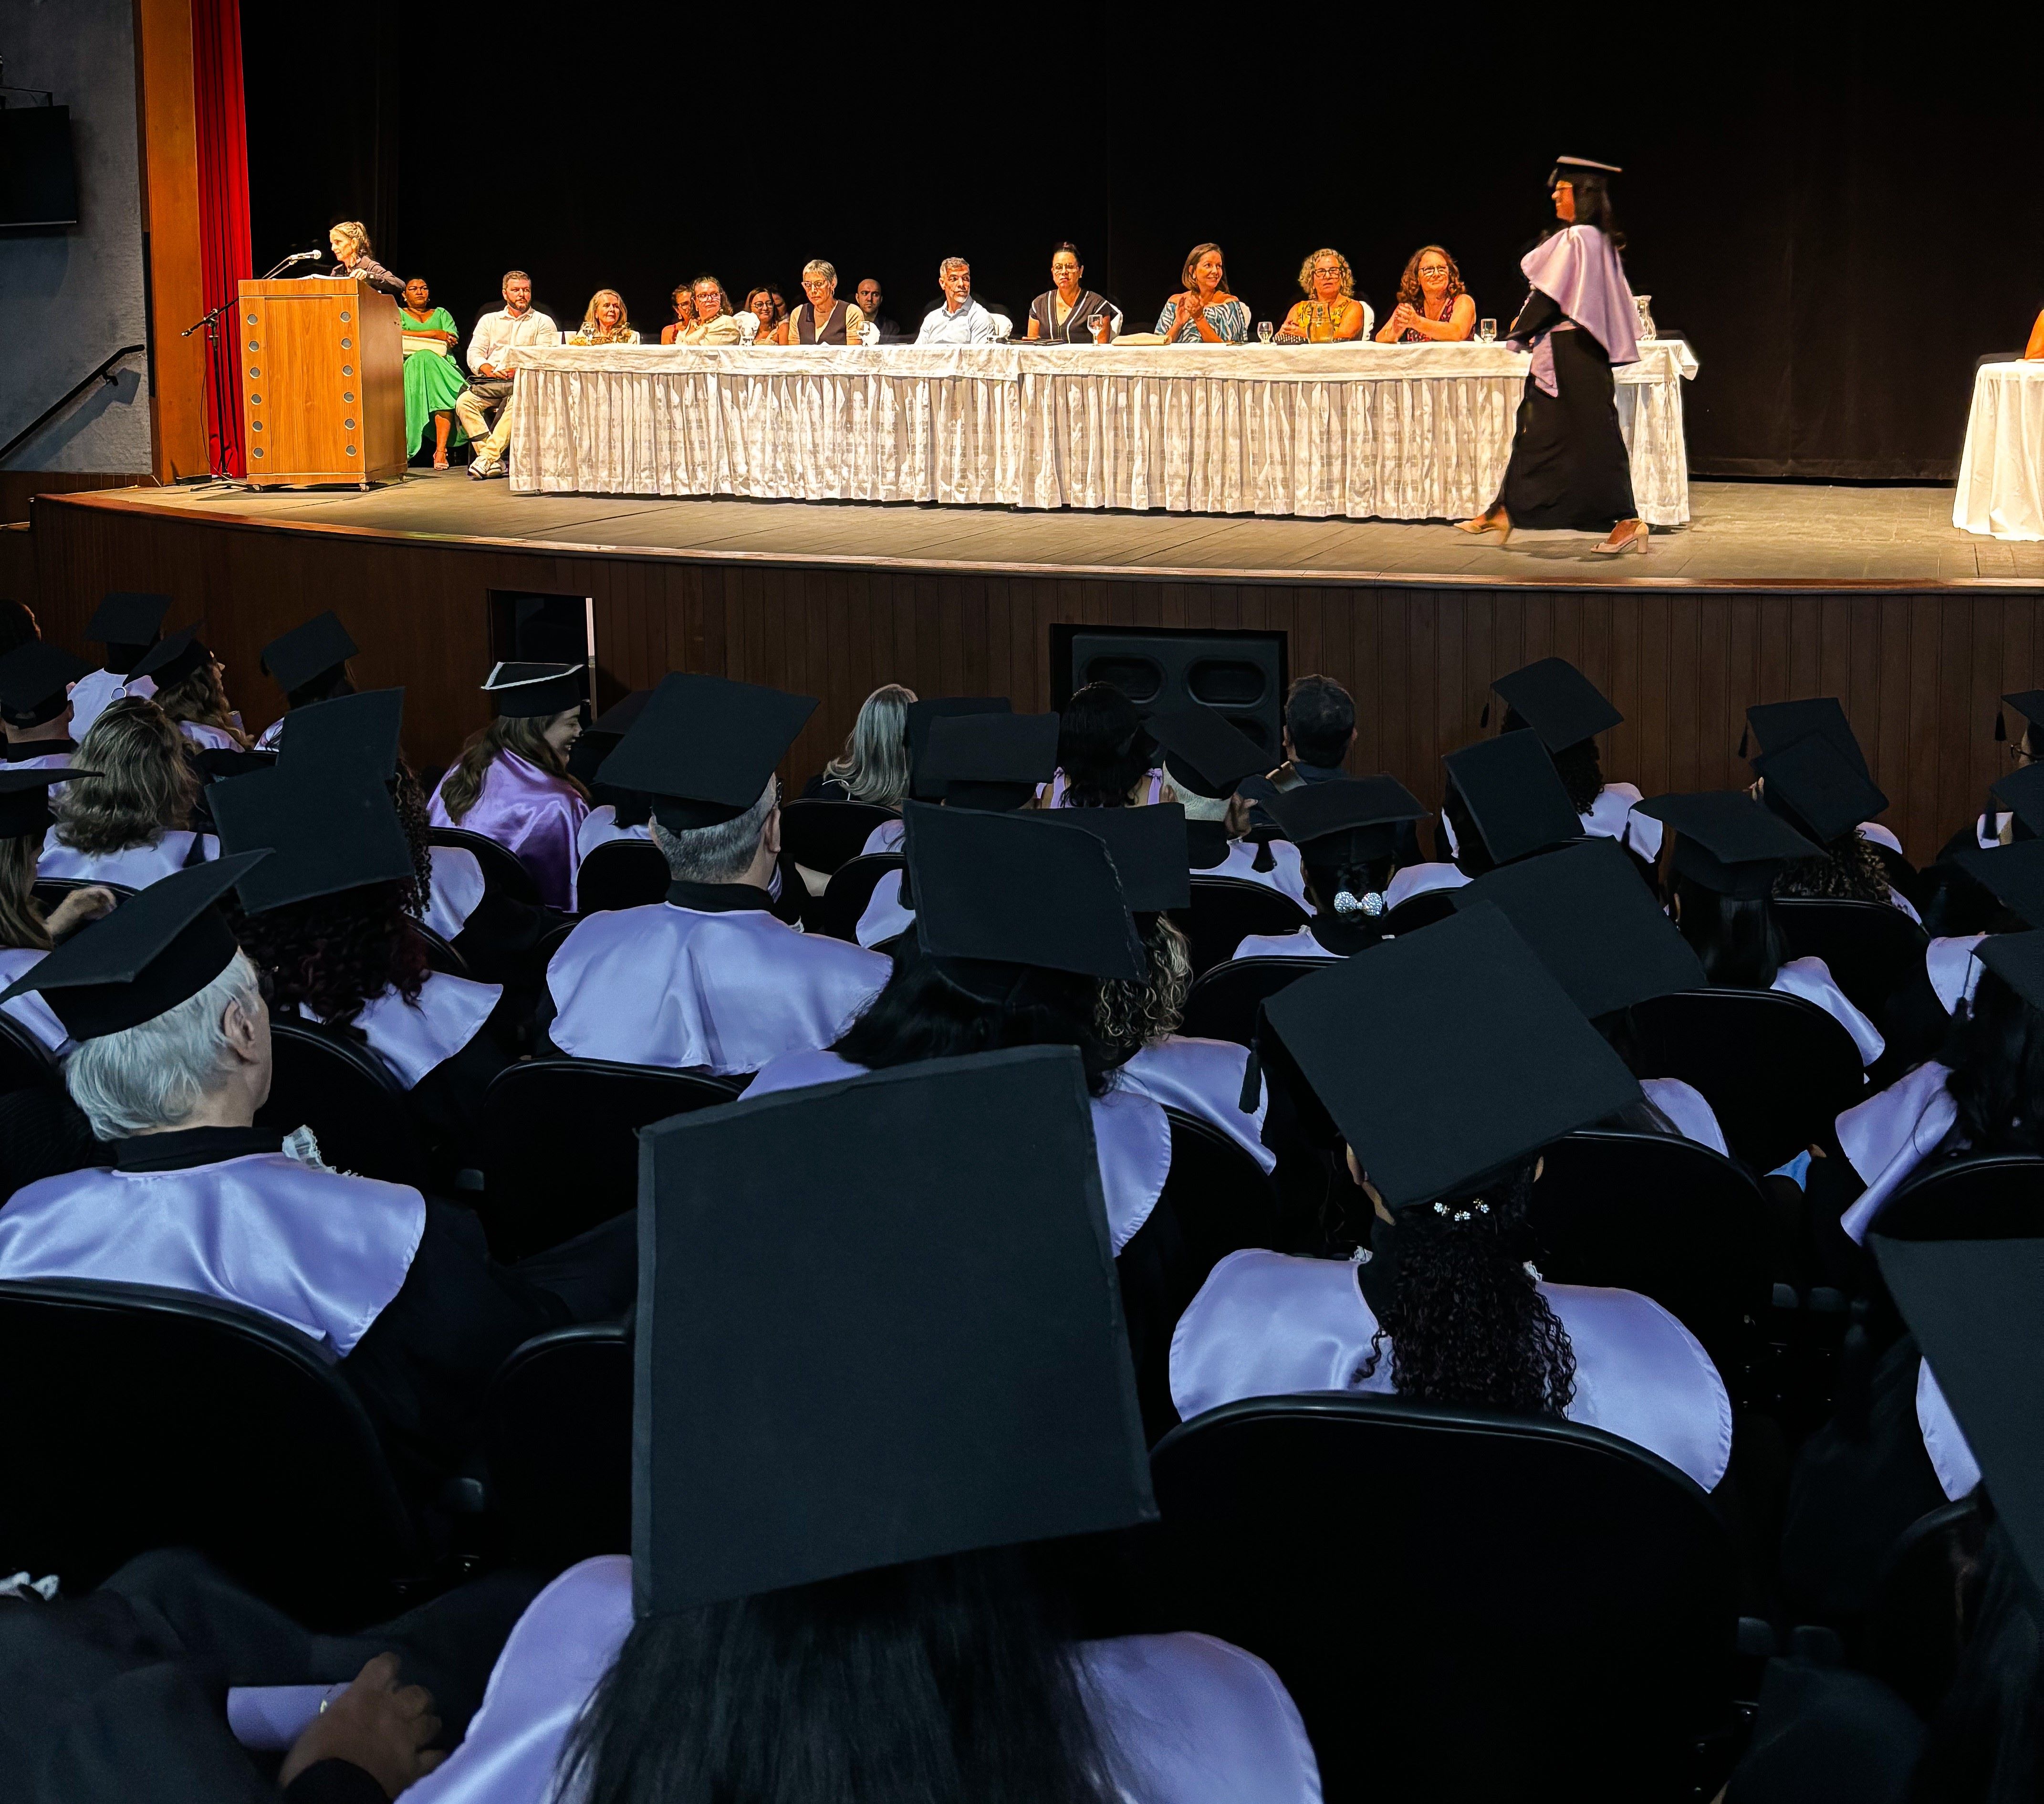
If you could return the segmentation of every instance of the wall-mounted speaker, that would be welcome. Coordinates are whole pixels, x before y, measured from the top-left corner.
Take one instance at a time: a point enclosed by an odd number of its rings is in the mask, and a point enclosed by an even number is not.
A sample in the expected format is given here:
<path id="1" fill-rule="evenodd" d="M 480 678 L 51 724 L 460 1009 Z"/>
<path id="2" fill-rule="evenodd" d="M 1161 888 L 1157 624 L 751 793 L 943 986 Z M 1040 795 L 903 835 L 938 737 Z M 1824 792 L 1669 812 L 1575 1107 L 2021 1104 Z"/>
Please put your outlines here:
<path id="1" fill-rule="evenodd" d="M 1124 629 L 1062 625 L 1051 627 L 1052 706 L 1061 712 L 1075 690 L 1096 680 L 1112 683 L 1143 710 L 1195 702 L 1214 709 L 1270 754 L 1272 766 L 1281 761 L 1282 709 L 1289 676 L 1288 640 L 1282 632 L 1167 629 Z"/>

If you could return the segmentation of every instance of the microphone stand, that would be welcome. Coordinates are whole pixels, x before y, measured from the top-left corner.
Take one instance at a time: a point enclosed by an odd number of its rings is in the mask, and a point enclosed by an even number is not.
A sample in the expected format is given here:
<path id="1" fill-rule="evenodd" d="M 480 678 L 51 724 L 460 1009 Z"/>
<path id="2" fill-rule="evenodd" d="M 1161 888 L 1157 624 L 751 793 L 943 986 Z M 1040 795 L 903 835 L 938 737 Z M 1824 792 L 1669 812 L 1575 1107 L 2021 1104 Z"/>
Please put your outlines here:
<path id="1" fill-rule="evenodd" d="M 224 299 L 179 334 L 183 339 L 202 329 L 205 330 L 216 421 L 221 429 L 209 436 L 209 480 L 232 485 L 235 479 L 221 466 L 224 461 L 224 432 L 226 403 L 221 372 L 220 329 L 223 316 L 240 304 L 238 294 Z M 317 259 L 321 253 L 316 250 L 286 256 L 258 280 L 269 280 L 294 263 Z"/>

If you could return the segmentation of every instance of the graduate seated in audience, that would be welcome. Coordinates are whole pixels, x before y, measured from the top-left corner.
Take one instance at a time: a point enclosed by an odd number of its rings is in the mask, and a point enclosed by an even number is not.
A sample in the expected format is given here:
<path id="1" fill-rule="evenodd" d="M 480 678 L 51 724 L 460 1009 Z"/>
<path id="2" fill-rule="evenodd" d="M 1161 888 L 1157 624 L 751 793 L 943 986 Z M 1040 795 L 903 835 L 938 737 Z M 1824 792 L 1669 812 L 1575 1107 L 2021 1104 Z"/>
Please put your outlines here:
<path id="1" fill-rule="evenodd" d="M 902 939 L 885 987 L 826 1050 L 789 1053 L 763 1066 L 746 1092 L 749 1098 L 933 1059 L 1028 1045 L 1066 1045 L 1079 1050 L 1086 1074 L 1112 1244 L 1117 1252 L 1148 1219 L 1170 1170 L 1170 1125 L 1158 1102 L 1113 1080 L 1129 1049 L 1102 1031 L 1098 985 L 1103 979 L 1144 983 L 1150 965 L 1110 857 L 1100 838 L 1020 817 L 909 802 L 906 858 L 916 907 L 914 932 Z"/>
<path id="2" fill-rule="evenodd" d="M 1658 860 L 1664 837 L 1660 822 L 1635 812 L 1642 793 L 1631 783 L 1608 781 L 1603 772 L 1597 736 L 1623 723 L 1624 717 L 1580 671 L 1566 660 L 1550 656 L 1497 679 L 1491 687 L 1506 706 L 1500 730 L 1508 732 L 1530 727 L 1548 752 L 1586 833 L 1616 840 L 1650 867 Z"/>
<path id="3" fill-rule="evenodd" d="M 841 754 L 809 780 L 801 793 L 805 799 L 849 800 L 881 807 L 897 808 L 909 788 L 908 710 L 918 701 L 915 691 L 892 683 L 875 690 L 863 702 Z"/>
<path id="4" fill-rule="evenodd" d="M 147 675 L 130 675 L 157 641 L 162 620 L 171 604 L 170 596 L 147 592 L 109 591 L 85 629 L 85 637 L 103 645 L 103 667 L 79 679 L 72 692 L 72 737 L 81 743 L 100 711 L 110 702 L 126 697 L 152 698 L 156 684 Z"/>
<path id="5" fill-rule="evenodd" d="M 2011 775 L 2019 775 L 2031 767 L 2044 752 L 2044 690 L 2034 690 L 2002 695 L 2003 707 L 1997 710 L 1993 732 L 1996 744 L 2005 748 L 2013 767 Z M 1955 833 L 1940 851 L 1939 860 L 1949 860 L 1956 851 L 1968 845 L 1984 848 L 2010 843 L 2015 836 L 2016 818 L 2013 808 L 1997 805 L 2000 798 L 1991 790 L 1988 805 L 1970 828 Z M 2016 717 L 2016 730 L 2011 737 L 2008 721 L 2011 712 Z"/>
<path id="6" fill-rule="evenodd" d="M 2023 933 L 2044 920 L 2044 845 L 2025 842 L 1982 850 L 1968 835 L 1957 850 L 1919 873 L 1924 925 L 1930 936 L 1921 960 L 1886 1003 L 1880 1025 L 1888 1044 L 1884 1065 L 1890 1073 L 1900 1073 L 1938 1054 L 1961 1002 L 1972 997 L 1982 968 L 1975 954 L 1989 933 Z M 2044 802 L 2044 767 L 2040 767 L 2036 784 L 2022 772 L 2025 807 Z"/>
<path id="7" fill-rule="evenodd" d="M 137 665 L 135 674 L 148 677 L 156 683 L 156 700 L 167 716 L 199 752 L 247 752 L 252 743 L 229 705 L 223 683 L 224 668 L 190 627 L 159 641 Z"/>
<path id="8" fill-rule="evenodd" d="M 193 832 L 188 825 L 199 788 L 198 778 L 183 749 L 187 742 L 154 700 L 130 698 L 113 702 L 101 712 L 75 754 L 74 771 L 52 804 L 55 822 L 37 861 L 40 877 L 113 883 L 137 890 L 186 867 L 217 856 L 214 837 Z"/>
<path id="9" fill-rule="evenodd" d="M 1711 1491 L 1729 1467 L 1733 1416 L 1723 1382 L 1700 1344 L 1660 1305 L 1630 1291 L 1549 1284 L 1537 1275 L 1527 1211 L 1546 1144 L 1641 1100 L 1639 1087 L 1501 915 L 1481 905 L 1291 985 L 1265 1003 L 1264 1070 L 1316 1129 L 1324 1165 L 1330 1249 L 1361 1256 L 1304 1259 L 1252 1249 L 1221 1260 L 1177 1326 L 1170 1356 L 1170 1391 L 1184 1419 L 1240 1398 L 1324 1390 L 1387 1391 L 1420 1402 L 1569 1417 L 1646 1446 Z"/>
<path id="10" fill-rule="evenodd" d="M 6 737 L 0 758 L 9 767 L 55 767 L 68 764 L 77 748 L 71 733 L 73 717 L 71 690 L 87 672 L 83 660 L 40 639 L 33 639 L 0 656 L 0 727 Z"/>
<path id="11" fill-rule="evenodd" d="M 335 1360 L 364 1403 L 402 1479 L 422 1502 L 471 1454 L 488 1380 L 513 1348 L 548 1328 L 623 1313 L 636 1285 L 636 1226 L 630 1214 L 512 1269 L 491 1262 L 473 1214 L 402 1186 L 336 1173 L 321 1164 L 308 1137 L 256 1129 L 253 1121 L 270 1090 L 273 1048 L 259 977 L 216 902 L 268 855 L 256 852 L 177 873 L 78 933 L 33 967 L 0 1001 L 37 990 L 77 1044 L 65 1064 L 65 1087 L 112 1152 L 112 1167 L 76 1171 L 27 1186 L 0 1209 L 0 1278 L 71 1278 L 191 1290 L 256 1310 L 304 1333 Z"/>
<path id="12" fill-rule="evenodd" d="M 1265 754 L 1248 737 L 1216 710 L 1197 704 L 1154 710 L 1145 724 L 1163 748 L 1163 766 L 1167 779 L 1162 799 L 1183 806 L 1188 825 L 1188 854 L 1192 871 L 1203 875 L 1230 877 L 1259 883 L 1288 895 L 1303 907 L 1309 906 L 1298 848 L 1264 829 L 1253 840 L 1233 836 L 1233 824 L 1238 817 L 1247 829 L 1247 810 L 1238 815 L 1234 800 L 1238 786 L 1263 771 Z"/>
<path id="13" fill-rule="evenodd" d="M 1450 860 L 1404 864 L 1385 890 L 1386 906 L 1393 908 L 1419 894 L 1460 888 L 1498 867 L 1583 839 L 1588 829 L 1552 761 L 1535 733 L 1505 733 L 1443 755 L 1444 779 L 1438 838 L 1445 841 Z"/>
<path id="14" fill-rule="evenodd" d="M 430 969 L 427 945 L 415 925 L 421 906 L 413 848 L 380 773 L 358 761 L 303 764 L 294 758 L 289 767 L 229 779 L 213 786 L 212 799 L 226 856 L 261 850 L 271 855 L 240 879 L 237 937 L 266 983 L 272 1016 L 295 1016 L 369 1048 L 409 1096 L 429 1144 L 448 1173 L 480 1162 L 479 1125 L 489 1082 L 512 1061 L 501 1036 L 489 1030 L 504 988 Z"/>
<path id="15" fill-rule="evenodd" d="M 1760 756 L 1779 752 L 1800 740 L 1813 737 L 1822 738 L 1854 771 L 1879 808 L 1886 806 L 1886 800 L 1873 783 L 1870 767 L 1842 707 L 1836 698 L 1825 697 L 1755 705 L 1746 710 L 1746 732 L 1742 736 L 1738 755 L 1746 757 L 1749 746 Z M 1865 818 L 1857 824 L 1860 837 L 1897 855 L 1904 852 L 1900 840 L 1891 829 L 1873 820 Z"/>
<path id="16" fill-rule="evenodd" d="M 591 806 L 577 832 L 578 864 L 601 844 L 622 839 L 650 840 L 650 801 L 646 796 L 602 783 L 597 773 L 635 721 L 653 691 L 643 689 L 629 693 L 590 724 L 577 739 L 569 756 L 568 774 L 587 789 Z"/>
<path id="17" fill-rule="evenodd" d="M 936 721 L 955 716 L 1010 714 L 1012 706 L 1006 697 L 951 697 L 913 699 L 905 708 L 905 743 L 907 762 L 907 781 L 903 796 L 932 802 L 943 800 L 944 785 L 928 777 L 924 766 L 931 734 Z M 899 852 L 904 835 L 903 823 L 898 819 L 881 823 L 870 834 L 862 847 L 862 855 L 877 855 Z M 1018 804 L 1005 802 L 979 804 L 1003 808 L 1028 804 L 1048 779 L 1047 775 L 1032 785 L 1031 795 Z M 1056 756 L 1053 748 L 1048 770 L 1055 772 Z"/>
<path id="18" fill-rule="evenodd" d="M 1297 787 L 1272 797 L 1266 804 L 1302 862 L 1307 902 L 1314 913 L 1312 921 L 1290 933 L 1246 936 L 1234 949 L 1235 960 L 1287 956 L 1338 960 L 1375 945 L 1388 936 L 1382 924 L 1397 867 L 1397 851 L 1410 823 L 1424 817 L 1425 810 L 1396 779 L 1380 775 L 1363 780 Z"/>
<path id="19" fill-rule="evenodd" d="M 1831 741 L 1814 733 L 1752 760 L 1760 800 L 1792 827 L 1823 848 L 1821 857 L 1785 866 L 1774 882 L 1776 896 L 1830 898 L 1890 904 L 1921 924 L 1915 906 L 1891 887 L 1878 845 L 1863 832 L 1863 822 L 1887 806 L 1887 798 Z"/>
<path id="20" fill-rule="evenodd" d="M 887 961 L 851 944 L 802 933 L 773 916 L 770 884 L 780 854 L 778 765 L 816 705 L 813 700 L 706 675 L 670 674 L 599 772 L 603 781 L 652 797 L 652 833 L 674 879 L 664 902 L 586 917 L 554 956 L 547 974 L 552 1045 L 571 1056 L 660 1065 L 725 1075 L 750 1073 L 781 1054 L 829 1045 L 887 981 Z"/>
<path id="21" fill-rule="evenodd" d="M 0 767 L 0 987 L 10 986 L 52 949 L 56 940 L 113 909 L 116 900 L 111 890 L 94 885 L 72 890 L 46 916 L 34 893 L 38 856 L 53 819 L 48 806 L 48 787 L 72 774 L 63 767 Z M 38 996 L 24 994 L 3 1009 L 51 1053 L 60 1056 L 70 1051 L 71 1041 L 62 1025 Z"/>
<path id="22" fill-rule="evenodd" d="M 290 710 L 355 692 L 348 663 L 359 650 L 335 613 L 328 610 L 265 645 L 261 654 L 261 666 L 284 692 L 287 714 L 271 723 L 256 739 L 256 750 L 275 750 Z"/>
<path id="23" fill-rule="evenodd" d="M 648 1133 L 654 1283 L 636 1326 L 644 1362 L 632 1554 L 589 1559 L 555 1579 L 513 1629 L 463 1744 L 408 1795 L 419 1804 L 542 1804 L 555 1797 L 655 1804 L 685 1798 L 811 1804 L 886 1798 L 940 1804 L 1309 1804 L 1321 1795 L 1316 1761 L 1296 1706 L 1262 1661 L 1211 1636 L 1184 1632 L 1080 1641 L 1071 1582 L 1024 1545 L 1147 1522 L 1155 1514 L 1112 1267 L 1102 1254 L 1082 1073 L 1070 1052 L 1035 1049 L 921 1067 L 681 1117 Z M 815 1374 L 832 1374 L 831 1409 L 816 1409 Z M 790 1269 L 763 1290 L 757 1275 L 784 1262 Z"/>
<path id="24" fill-rule="evenodd" d="M 1823 959 L 1813 956 L 1785 960 L 1785 944 L 1769 898 L 1785 865 L 1820 856 L 1821 849 L 1746 794 L 1726 791 L 1662 796 L 1640 805 L 1641 810 L 1675 831 L 1672 907 L 1674 921 L 1700 959 L 1708 983 L 1714 987 L 1773 990 L 1799 997 L 1830 1014 L 1847 1030 L 1865 1067 L 1879 1059 L 1886 1044 L 1878 1029 L 1840 990 Z"/>
<path id="25" fill-rule="evenodd" d="M 1158 748 L 1129 698 L 1112 684 L 1097 681 L 1074 692 L 1060 717 L 1058 768 L 1036 806 L 1046 809 L 1132 806 L 1154 803 L 1162 799 L 1164 776 L 1153 763 Z"/>
<path id="26" fill-rule="evenodd" d="M 499 663 L 481 687 L 496 698 L 497 718 L 469 739 L 459 760 L 446 772 L 431 800 L 429 817 L 434 826 L 462 828 L 496 840 L 517 856 L 531 873 L 546 906 L 571 911 L 574 909 L 578 833 L 590 807 L 583 787 L 568 775 L 567 758 L 581 731 L 582 669 L 579 665 Z"/>

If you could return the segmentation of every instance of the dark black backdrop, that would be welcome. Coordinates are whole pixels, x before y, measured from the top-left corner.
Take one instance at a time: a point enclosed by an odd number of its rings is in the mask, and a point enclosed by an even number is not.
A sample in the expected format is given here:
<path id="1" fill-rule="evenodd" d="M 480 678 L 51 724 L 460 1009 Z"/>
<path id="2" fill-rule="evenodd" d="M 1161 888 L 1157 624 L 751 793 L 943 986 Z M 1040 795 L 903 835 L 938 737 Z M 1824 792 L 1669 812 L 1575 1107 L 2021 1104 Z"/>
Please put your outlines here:
<path id="1" fill-rule="evenodd" d="M 1343 250 L 1381 316 L 1411 249 L 1435 239 L 1454 252 L 1483 313 L 1508 319 L 1523 290 L 1515 260 L 1544 221 L 1543 175 L 1561 151 L 1618 161 L 1631 279 L 1698 348 L 1704 367 L 1687 394 L 1692 467 L 1704 474 L 1888 479 L 1953 475 L 1977 356 L 2021 345 L 2044 298 L 2044 207 L 2034 78 L 2019 51 L 1823 10 L 1743 8 L 1736 22 L 1638 6 L 1489 21 L 1473 9 L 1129 8 L 1045 7 L 1051 28 L 983 8 L 500 5 L 455 10 L 436 33 L 387 10 L 357 14 L 352 48 L 299 6 L 244 6 L 256 260 L 259 267 L 359 216 L 392 267 L 425 275 L 465 326 L 516 263 L 567 327 L 597 287 L 618 287 L 641 327 L 663 324 L 672 284 L 707 267 L 734 293 L 771 278 L 792 298 L 805 259 L 835 262 L 843 290 L 875 274 L 905 327 L 934 295 L 939 257 L 968 256 L 979 291 L 1020 310 L 1047 284 L 1049 245 L 1075 238 L 1097 286 L 1148 325 L 1197 240 L 1224 244 L 1231 284 L 1263 318 L 1281 313 L 1304 256 L 1323 243 Z"/>

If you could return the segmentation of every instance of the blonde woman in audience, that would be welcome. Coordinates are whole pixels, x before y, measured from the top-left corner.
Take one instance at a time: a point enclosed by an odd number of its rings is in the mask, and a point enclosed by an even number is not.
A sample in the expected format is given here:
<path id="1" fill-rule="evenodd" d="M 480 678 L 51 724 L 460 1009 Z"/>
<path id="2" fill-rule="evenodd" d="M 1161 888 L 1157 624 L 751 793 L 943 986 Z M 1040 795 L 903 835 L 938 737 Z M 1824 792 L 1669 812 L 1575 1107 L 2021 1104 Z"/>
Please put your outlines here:
<path id="1" fill-rule="evenodd" d="M 594 346 L 640 344 L 641 337 L 636 330 L 629 327 L 625 302 L 615 290 L 604 289 L 592 295 L 580 328 L 567 340 L 572 345 Z"/>
<path id="2" fill-rule="evenodd" d="M 840 756 L 832 760 L 804 788 L 804 798 L 853 801 L 882 807 L 897 808 L 909 787 L 910 765 L 906 734 L 909 706 L 918 698 L 913 691 L 902 686 L 888 683 L 876 690 L 864 702 Z"/>
<path id="3" fill-rule="evenodd" d="M 190 628 L 159 641 L 137 667 L 136 674 L 150 677 L 156 685 L 154 700 L 186 738 L 201 751 L 247 751 L 252 742 L 229 702 L 224 686 L 225 667 Z"/>
<path id="4" fill-rule="evenodd" d="M 139 889 L 187 866 L 217 858 L 219 848 L 213 836 L 191 832 L 187 823 L 198 791 L 198 779 L 186 756 L 184 737 L 156 702 L 130 697 L 110 704 L 98 717 L 75 757 L 74 768 L 83 773 L 67 780 L 53 804 L 54 821 L 36 864 L 39 877 L 110 883 Z"/>
<path id="5" fill-rule="evenodd" d="M 97 886 L 72 890 L 47 917 L 35 894 L 38 856 L 52 820 L 48 802 L 48 785 L 62 775 L 57 770 L 0 771 L 0 989 L 10 986 L 52 949 L 56 940 L 113 909 L 116 899 L 110 890 Z M 31 993 L 0 1005 L 0 1009 L 29 1032 L 48 1052 L 60 1056 L 70 1050 L 70 1037 L 41 996 Z"/>
<path id="6" fill-rule="evenodd" d="M 1290 309 L 1275 341 L 1284 344 L 1349 342 L 1362 338 L 1369 330 L 1371 312 L 1366 303 L 1354 298 L 1352 271 L 1347 260 L 1336 250 L 1324 248 L 1312 253 L 1301 266 L 1297 282 L 1306 298 Z"/>

